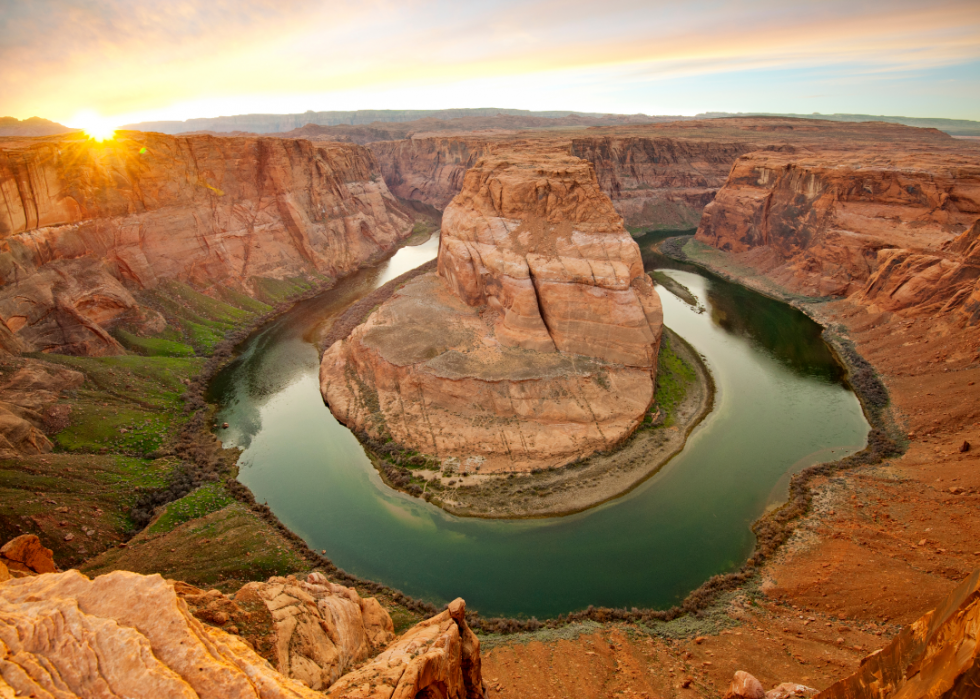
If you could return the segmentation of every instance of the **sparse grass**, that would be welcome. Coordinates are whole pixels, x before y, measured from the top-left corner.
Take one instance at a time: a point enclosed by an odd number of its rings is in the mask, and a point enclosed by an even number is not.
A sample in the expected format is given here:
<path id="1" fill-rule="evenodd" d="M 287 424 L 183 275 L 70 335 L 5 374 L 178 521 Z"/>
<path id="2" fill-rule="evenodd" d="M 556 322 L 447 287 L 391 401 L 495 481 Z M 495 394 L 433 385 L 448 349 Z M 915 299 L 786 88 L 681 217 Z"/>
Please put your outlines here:
<path id="1" fill-rule="evenodd" d="M 251 280 L 252 286 L 260 300 L 268 304 L 274 305 L 294 296 L 301 294 L 313 288 L 322 281 L 327 281 L 326 276 L 321 280 L 311 281 L 303 277 L 295 277 L 282 280 L 262 277 L 253 277 Z"/>
<path id="2" fill-rule="evenodd" d="M 68 452 L 108 452 L 147 455 L 163 447 L 182 423 L 181 398 L 185 390 L 183 382 L 198 372 L 203 360 L 191 358 L 120 356 L 106 357 L 79 357 L 59 355 L 44 355 L 45 361 L 67 366 L 85 374 L 86 382 L 65 400 L 72 406 L 69 426 L 55 435 L 53 440 L 58 450 Z"/>
<path id="3" fill-rule="evenodd" d="M 127 350 L 148 356 L 167 356 L 176 357 L 195 356 L 195 351 L 193 347 L 175 339 L 168 339 L 162 336 L 152 337 L 140 337 L 121 328 L 115 331 L 114 335 Z M 172 332 L 169 334 L 180 336 Z"/>
<path id="4" fill-rule="evenodd" d="M 193 519 L 204 516 L 222 509 L 234 501 L 225 488 L 223 484 L 211 483 L 198 488 L 182 498 L 168 504 L 165 511 L 147 530 L 148 534 L 164 533 L 171 531 L 177 526 Z"/>

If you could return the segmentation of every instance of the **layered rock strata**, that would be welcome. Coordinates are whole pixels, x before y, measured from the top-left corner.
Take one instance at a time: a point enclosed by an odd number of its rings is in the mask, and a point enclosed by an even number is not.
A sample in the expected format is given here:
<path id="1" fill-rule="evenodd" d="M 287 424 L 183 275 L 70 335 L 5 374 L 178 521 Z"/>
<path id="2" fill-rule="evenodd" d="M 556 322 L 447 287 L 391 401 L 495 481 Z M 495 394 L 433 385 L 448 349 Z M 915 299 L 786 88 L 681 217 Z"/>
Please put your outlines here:
<path id="1" fill-rule="evenodd" d="M 313 573 L 304 582 L 291 578 L 272 578 L 265 582 L 248 583 L 234 595 L 237 604 L 260 601 L 270 612 L 276 639 L 275 644 L 276 667 L 284 675 L 300 680 L 313 689 L 321 690 L 331 685 L 356 664 L 376 653 L 394 639 L 393 625 L 389 615 L 374 598 L 361 598 L 354 589 L 331 583 L 321 574 Z"/>
<path id="2" fill-rule="evenodd" d="M 236 636 L 204 624 L 191 615 L 170 584 L 158 575 L 146 576 L 119 571 L 90 580 L 76 571 L 10 580 L 0 584 L 0 696 L 54 696 L 64 699 L 104 696 L 193 698 L 200 697 L 233 697 L 263 699 L 314 699 L 323 695 L 281 675 Z"/>
<path id="3" fill-rule="evenodd" d="M 438 697 L 448 699 L 484 699 L 487 695 L 482 678 L 479 640 L 466 624 L 464 600 L 456 599 L 449 606 L 447 610 L 413 627 L 369 663 L 345 676 L 327 690 L 327 696 L 333 699 L 396 699 L 420 697 Z"/>
<path id="4" fill-rule="evenodd" d="M 733 254 L 788 289 L 811 296 L 852 296 L 862 304 L 888 311 L 916 314 L 961 311 L 972 325 L 980 321 L 980 248 L 977 243 L 977 225 L 980 220 L 980 166 L 975 158 L 956 153 L 872 152 L 859 153 L 825 152 L 814 154 L 753 153 L 738 159 L 723 189 L 707 208 L 696 239 Z"/>
<path id="5" fill-rule="evenodd" d="M 652 402 L 662 325 L 661 301 L 643 270 L 639 250 L 599 187 L 589 163 L 573 157 L 541 154 L 486 157 L 466 173 L 464 188 L 445 211 L 437 274 L 419 276 L 399 290 L 346 339 L 327 349 L 321 363 L 321 392 L 340 421 L 380 442 L 392 439 L 404 448 L 432 456 L 451 468 L 497 472 L 559 465 L 617 444 L 634 430 Z"/>
<path id="6" fill-rule="evenodd" d="M 608 136 L 595 138 L 576 138 L 571 141 L 571 153 L 592 163 L 602 189 L 612 200 L 618 212 L 630 226 L 679 230 L 697 227 L 704 209 L 724 183 L 736 158 L 758 147 L 750 143 L 664 138 L 619 137 Z"/>
<path id="7" fill-rule="evenodd" d="M 133 291 L 152 288 L 163 280 L 181 280 L 205 290 L 220 284 L 251 293 L 256 276 L 279 279 L 301 275 L 335 276 L 349 272 L 391 248 L 411 232 L 412 222 L 377 175 L 378 166 L 370 151 L 356 145 L 318 144 L 293 139 L 184 137 L 122 132 L 115 139 L 98 144 L 79 135 L 0 141 L 0 313 L 5 348 L 92 354 L 112 353 L 121 350 L 104 327 L 125 312 L 140 314 Z"/>

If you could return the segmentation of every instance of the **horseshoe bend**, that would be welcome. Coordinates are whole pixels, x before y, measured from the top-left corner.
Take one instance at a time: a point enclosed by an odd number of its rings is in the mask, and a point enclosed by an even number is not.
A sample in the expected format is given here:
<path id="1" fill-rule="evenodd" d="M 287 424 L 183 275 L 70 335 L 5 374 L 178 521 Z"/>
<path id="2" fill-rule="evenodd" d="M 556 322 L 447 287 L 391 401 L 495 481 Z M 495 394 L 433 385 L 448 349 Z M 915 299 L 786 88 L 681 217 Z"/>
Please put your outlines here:
<path id="1" fill-rule="evenodd" d="M 136 125 L 96 139 L 43 119 L 0 119 L 0 697 L 297 697 L 453 699 L 563 697 L 904 699 L 977 696 L 980 678 L 980 468 L 980 126 L 967 120 L 719 115 L 698 118 L 477 109 L 250 115 Z"/>

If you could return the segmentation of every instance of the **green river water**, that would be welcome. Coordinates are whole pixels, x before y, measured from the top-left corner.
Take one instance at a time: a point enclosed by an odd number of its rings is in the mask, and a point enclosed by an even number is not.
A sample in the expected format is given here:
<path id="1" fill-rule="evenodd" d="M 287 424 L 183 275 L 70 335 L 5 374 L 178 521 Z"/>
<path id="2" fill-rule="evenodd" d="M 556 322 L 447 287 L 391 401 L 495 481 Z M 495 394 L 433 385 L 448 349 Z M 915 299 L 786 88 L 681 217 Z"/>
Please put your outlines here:
<path id="1" fill-rule="evenodd" d="M 737 569 L 753 548 L 751 525 L 768 507 L 784 499 L 790 474 L 814 463 L 835 459 L 863 448 L 869 428 L 855 396 L 842 382 L 843 372 L 820 337 L 820 328 L 797 310 L 746 289 L 645 252 L 646 269 L 660 269 L 693 292 L 703 308 L 701 313 L 660 287 L 666 323 L 703 355 L 718 387 L 713 412 L 693 431 L 684 450 L 653 476 L 626 495 L 582 513 L 560 518 L 514 521 L 459 518 L 385 486 L 354 436 L 334 419 L 318 393 L 318 332 L 357 298 L 437 255 L 438 241 L 435 237 L 420 246 L 401 248 L 391 259 L 354 275 L 253 334 L 243 345 L 240 357 L 215 378 L 210 391 L 222 406 L 219 420 L 231 423 L 220 435 L 226 445 L 242 447 L 240 478 L 285 524 L 345 570 L 439 604 L 460 596 L 483 615 L 548 617 L 589 606 L 666 608 L 678 602 L 712 575 Z"/>

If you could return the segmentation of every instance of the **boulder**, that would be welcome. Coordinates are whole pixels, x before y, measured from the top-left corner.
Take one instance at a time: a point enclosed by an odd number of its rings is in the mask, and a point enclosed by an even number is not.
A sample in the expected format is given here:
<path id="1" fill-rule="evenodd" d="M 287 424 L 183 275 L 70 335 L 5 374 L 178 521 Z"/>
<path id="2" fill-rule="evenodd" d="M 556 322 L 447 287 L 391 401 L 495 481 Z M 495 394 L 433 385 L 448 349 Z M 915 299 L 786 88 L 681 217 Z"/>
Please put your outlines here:
<path id="1" fill-rule="evenodd" d="M 766 699 L 766 693 L 760 681 L 752 675 L 743 671 L 737 671 L 727 692 L 724 699 Z"/>
<path id="2" fill-rule="evenodd" d="M 9 541 L 0 548 L 0 560 L 9 570 L 30 575 L 57 572 L 53 557 L 53 551 L 43 546 L 37 536 L 30 534 L 24 534 Z"/>

